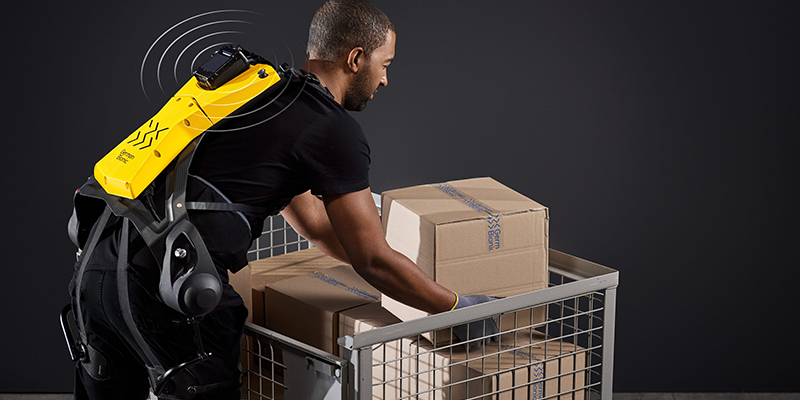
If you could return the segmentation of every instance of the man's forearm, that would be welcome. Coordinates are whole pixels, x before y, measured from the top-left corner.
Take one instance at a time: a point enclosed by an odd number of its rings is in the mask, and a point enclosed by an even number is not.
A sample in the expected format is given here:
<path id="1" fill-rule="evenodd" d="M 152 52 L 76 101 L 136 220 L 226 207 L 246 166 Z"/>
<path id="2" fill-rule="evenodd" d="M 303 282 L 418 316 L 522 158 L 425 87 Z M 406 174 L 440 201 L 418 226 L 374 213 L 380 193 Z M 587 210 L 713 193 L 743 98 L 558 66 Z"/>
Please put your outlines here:
<path id="1" fill-rule="evenodd" d="M 427 312 L 436 313 L 451 309 L 455 302 L 455 294 L 435 282 L 410 260 L 390 247 L 385 240 L 380 219 L 369 188 L 361 191 L 342 195 L 326 196 L 324 201 L 330 223 L 353 268 L 372 285 L 385 294 L 405 304 Z"/>
<path id="2" fill-rule="evenodd" d="M 450 310 L 456 302 L 456 296 L 453 292 L 438 284 L 429 277 L 414 263 L 403 255 L 393 250 L 389 249 L 363 265 L 354 265 L 355 269 L 361 276 L 382 293 L 396 300 L 413 307 L 433 314 Z"/>

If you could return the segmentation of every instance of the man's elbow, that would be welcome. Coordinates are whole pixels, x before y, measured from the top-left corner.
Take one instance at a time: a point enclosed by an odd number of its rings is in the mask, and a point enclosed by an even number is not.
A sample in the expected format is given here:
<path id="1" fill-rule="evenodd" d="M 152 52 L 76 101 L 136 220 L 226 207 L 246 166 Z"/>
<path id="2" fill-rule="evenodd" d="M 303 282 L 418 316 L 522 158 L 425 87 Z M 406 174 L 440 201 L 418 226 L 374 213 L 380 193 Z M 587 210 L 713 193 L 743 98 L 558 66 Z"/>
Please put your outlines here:
<path id="1" fill-rule="evenodd" d="M 351 264 L 356 272 L 369 283 L 376 287 L 376 282 L 382 282 L 386 270 L 385 266 L 387 261 L 385 256 L 377 255 L 373 255 L 371 256 L 362 256 L 355 258 L 351 258 Z"/>

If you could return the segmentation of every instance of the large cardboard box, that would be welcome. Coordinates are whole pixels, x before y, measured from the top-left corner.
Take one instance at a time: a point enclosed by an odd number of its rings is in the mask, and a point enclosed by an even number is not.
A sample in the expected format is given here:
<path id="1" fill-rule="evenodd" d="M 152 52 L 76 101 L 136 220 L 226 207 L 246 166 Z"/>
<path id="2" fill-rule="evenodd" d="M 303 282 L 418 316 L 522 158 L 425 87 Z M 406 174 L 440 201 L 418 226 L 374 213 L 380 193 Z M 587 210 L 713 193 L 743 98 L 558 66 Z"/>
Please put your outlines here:
<path id="1" fill-rule="evenodd" d="M 515 295 L 546 287 L 547 278 L 549 209 L 490 178 L 471 179 L 392 190 L 382 193 L 383 226 L 388 244 L 408 257 L 437 282 L 462 295 L 481 294 L 502 297 Z"/>
<path id="2" fill-rule="evenodd" d="M 349 264 L 335 267 L 279 281 L 265 287 L 265 327 L 335 355 L 339 355 L 338 337 L 342 336 L 339 331 L 339 316 L 341 312 L 362 305 L 380 301 L 380 293 L 357 274 Z"/>
<path id="3" fill-rule="evenodd" d="M 250 313 L 252 317 L 251 322 L 261 326 L 265 325 L 264 306 L 264 291 L 265 287 L 282 280 L 305 275 L 317 271 L 322 271 L 342 264 L 341 262 L 327 255 L 317 248 L 314 247 L 307 249 L 254 261 L 249 264 L 251 271 L 250 284 L 252 288 Z"/>
<path id="4" fill-rule="evenodd" d="M 382 193 L 382 221 L 387 241 L 391 247 L 408 257 L 437 282 L 460 295 L 482 294 L 499 297 L 506 297 L 546 288 L 548 277 L 549 216 L 547 208 L 490 178 L 471 179 L 392 190 Z M 382 305 L 404 321 L 419 318 L 428 314 L 404 305 L 387 296 L 383 296 Z M 542 322 L 545 317 L 544 308 L 538 308 L 534 310 L 532 323 Z M 506 322 L 505 327 L 513 327 Z"/>

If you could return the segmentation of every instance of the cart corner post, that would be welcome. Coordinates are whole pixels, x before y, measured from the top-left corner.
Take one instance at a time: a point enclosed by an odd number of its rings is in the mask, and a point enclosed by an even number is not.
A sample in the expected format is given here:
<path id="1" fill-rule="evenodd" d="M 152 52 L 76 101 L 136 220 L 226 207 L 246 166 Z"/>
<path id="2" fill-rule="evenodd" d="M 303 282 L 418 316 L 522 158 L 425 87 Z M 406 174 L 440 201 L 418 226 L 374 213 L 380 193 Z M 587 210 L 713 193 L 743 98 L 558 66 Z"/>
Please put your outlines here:
<path id="1" fill-rule="evenodd" d="M 352 349 L 352 343 L 342 343 L 342 339 L 348 339 L 349 337 L 340 338 L 340 343 L 343 347 L 343 355 L 345 359 L 349 361 L 347 379 L 347 386 L 349 389 L 349 395 L 345 397 L 351 400 L 372 400 L 372 347 L 368 346 L 363 348 Z"/>
<path id="2" fill-rule="evenodd" d="M 616 299 L 618 283 L 618 272 L 615 272 L 613 277 L 615 281 L 613 286 L 606 289 L 605 294 L 605 306 L 603 322 L 604 323 L 603 342 L 603 352 L 602 357 L 603 361 L 602 370 L 602 400 L 612 400 L 613 392 L 613 375 L 614 353 L 615 325 L 616 315 Z"/>

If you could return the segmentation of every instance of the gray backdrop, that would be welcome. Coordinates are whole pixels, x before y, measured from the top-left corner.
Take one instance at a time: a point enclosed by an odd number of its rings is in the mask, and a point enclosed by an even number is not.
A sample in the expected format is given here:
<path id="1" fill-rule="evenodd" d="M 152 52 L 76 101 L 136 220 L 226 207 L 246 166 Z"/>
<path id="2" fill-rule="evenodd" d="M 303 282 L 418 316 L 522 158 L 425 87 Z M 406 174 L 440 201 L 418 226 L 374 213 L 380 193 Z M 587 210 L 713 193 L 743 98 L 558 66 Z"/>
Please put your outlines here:
<path id="1" fill-rule="evenodd" d="M 389 83 L 358 117 L 372 146 L 372 190 L 488 175 L 551 208 L 551 247 L 618 269 L 620 273 L 615 391 L 800 392 L 797 296 L 792 290 L 800 276 L 794 250 L 798 242 L 797 162 L 791 159 L 798 148 L 798 2 L 592 1 L 376 1 L 397 24 L 397 59 L 389 70 Z M 169 1 L 18 3 L 4 10 L 3 105 L 3 267 L 0 392 L 65 392 L 71 390 L 72 370 L 56 318 L 65 302 L 75 252 L 65 233 L 73 191 L 83 182 L 98 159 L 158 110 L 177 85 L 171 69 L 186 43 L 214 31 L 239 31 L 200 42 L 182 57 L 177 69 L 179 83 L 189 78 L 191 57 L 215 39 L 235 40 L 273 60 L 302 63 L 308 23 L 319 1 L 264 1 L 254 2 Z M 227 12 L 191 21 L 159 40 L 145 63 L 143 90 L 139 71 L 149 47 L 171 26 L 198 13 L 222 9 L 250 10 L 258 13 Z M 214 21 L 234 20 L 194 31 L 168 51 L 167 44 L 189 28 Z M 166 54 L 161 70 L 156 69 L 160 55 Z"/>

